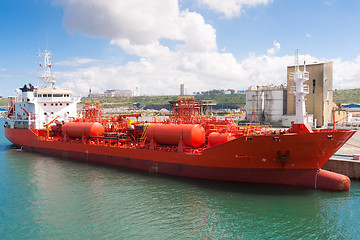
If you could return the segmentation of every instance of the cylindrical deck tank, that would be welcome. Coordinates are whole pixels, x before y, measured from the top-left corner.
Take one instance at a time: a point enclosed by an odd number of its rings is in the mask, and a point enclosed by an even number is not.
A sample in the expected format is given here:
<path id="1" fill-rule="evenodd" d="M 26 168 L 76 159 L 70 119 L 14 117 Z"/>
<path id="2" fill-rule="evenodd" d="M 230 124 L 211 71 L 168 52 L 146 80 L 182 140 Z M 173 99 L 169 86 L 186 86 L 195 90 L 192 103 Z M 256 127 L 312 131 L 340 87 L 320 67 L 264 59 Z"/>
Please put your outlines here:
<path id="1" fill-rule="evenodd" d="M 103 125 L 97 122 L 71 122 L 67 122 L 62 126 L 62 130 L 63 134 L 68 136 L 70 137 L 74 137 L 79 138 L 85 136 L 85 137 L 92 136 L 99 136 L 103 134 L 104 130 L 104 129 Z"/>
<path id="2" fill-rule="evenodd" d="M 185 124 L 179 125 L 167 124 L 163 125 L 159 124 L 151 124 L 147 129 L 147 139 L 151 140 L 153 138 L 156 143 L 163 144 L 174 145 L 178 145 L 181 138 L 185 146 L 197 147 L 201 146 L 205 141 L 205 131 L 203 127 L 199 125 Z"/>
<path id="3" fill-rule="evenodd" d="M 210 146 L 214 146 L 230 141 L 235 139 L 235 137 L 230 133 L 225 133 L 211 132 L 208 137 L 208 141 L 210 145 Z"/>

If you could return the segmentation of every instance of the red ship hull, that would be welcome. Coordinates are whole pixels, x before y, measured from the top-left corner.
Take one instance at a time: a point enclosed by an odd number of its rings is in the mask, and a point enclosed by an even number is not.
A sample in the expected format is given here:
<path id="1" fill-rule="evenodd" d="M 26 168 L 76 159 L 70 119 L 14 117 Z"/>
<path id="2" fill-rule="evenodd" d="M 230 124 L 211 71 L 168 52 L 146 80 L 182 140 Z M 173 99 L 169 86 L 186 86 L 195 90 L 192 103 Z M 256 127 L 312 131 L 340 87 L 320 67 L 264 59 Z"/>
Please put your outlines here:
<path id="1" fill-rule="evenodd" d="M 28 129 L 15 129 L 5 127 L 5 134 L 9 141 L 30 151 L 54 155 L 89 162 L 139 170 L 149 172 L 178 176 L 196 178 L 240 182 L 246 182 L 289 185 L 328 190 L 348 191 L 350 187 L 350 181 L 348 177 L 320 169 L 323 164 L 353 135 L 356 131 L 324 130 L 301 134 L 293 133 L 278 136 L 270 135 L 264 135 L 248 137 L 242 137 L 204 150 L 201 154 L 193 153 L 173 152 L 164 150 L 144 149 L 133 147 L 119 147 L 73 142 L 60 141 L 49 138 L 45 140 L 40 138 L 32 131 Z M 279 154 L 288 156 L 286 161 L 279 161 Z"/>

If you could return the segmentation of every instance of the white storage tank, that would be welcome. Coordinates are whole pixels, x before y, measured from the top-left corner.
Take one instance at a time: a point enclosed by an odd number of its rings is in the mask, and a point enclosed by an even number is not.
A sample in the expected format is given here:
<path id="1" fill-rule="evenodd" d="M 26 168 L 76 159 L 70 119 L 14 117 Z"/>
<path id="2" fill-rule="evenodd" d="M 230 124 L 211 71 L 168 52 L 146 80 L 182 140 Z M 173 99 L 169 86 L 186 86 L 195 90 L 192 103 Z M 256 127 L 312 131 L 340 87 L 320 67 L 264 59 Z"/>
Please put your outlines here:
<path id="1" fill-rule="evenodd" d="M 270 124 L 276 126 L 281 126 L 282 122 L 282 116 L 286 111 L 286 103 L 287 89 L 285 85 L 276 86 L 272 85 L 263 86 L 251 87 L 247 90 L 246 95 L 246 102 L 247 122 L 253 120 L 254 116 L 254 111 L 256 111 L 256 114 L 261 124 Z"/>
<path id="2" fill-rule="evenodd" d="M 264 92 L 260 90 L 259 91 L 259 86 L 255 87 L 251 86 L 246 92 L 246 117 L 248 122 L 252 122 L 254 115 L 255 112 L 260 122 L 261 120 L 259 119 L 263 119 L 264 101 Z"/>

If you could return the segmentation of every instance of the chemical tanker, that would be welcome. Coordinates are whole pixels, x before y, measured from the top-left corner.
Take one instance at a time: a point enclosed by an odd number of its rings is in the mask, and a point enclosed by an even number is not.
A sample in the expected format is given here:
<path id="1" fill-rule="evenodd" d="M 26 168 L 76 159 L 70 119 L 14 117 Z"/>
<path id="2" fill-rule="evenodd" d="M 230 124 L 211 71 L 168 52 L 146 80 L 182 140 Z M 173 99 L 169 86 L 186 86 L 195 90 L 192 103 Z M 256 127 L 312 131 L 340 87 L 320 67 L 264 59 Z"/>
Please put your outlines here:
<path id="1" fill-rule="evenodd" d="M 227 181 L 275 184 L 280 184 L 335 191 L 348 191 L 350 187 L 350 179 L 346 176 L 321 169 L 324 164 L 356 131 L 350 130 L 311 129 L 304 117 L 305 112 L 304 97 L 306 90 L 302 83 L 308 79 L 308 72 L 299 70 L 298 63 L 294 73 L 290 76 L 296 83 L 296 92 L 297 110 L 296 120 L 291 127 L 285 131 L 274 130 L 258 124 L 236 125 L 231 117 L 225 118 L 210 117 L 202 114 L 202 104 L 195 102 L 194 98 L 182 97 L 172 104 L 174 116 L 166 120 L 146 122 L 139 121 L 140 115 L 121 115 L 108 117 L 102 116 L 100 103 L 87 102 L 81 112 L 77 114 L 77 105 L 80 101 L 71 90 L 58 89 L 54 87 L 54 76 L 51 71 L 50 54 L 45 50 L 44 62 L 39 65 L 43 68 L 41 87 L 36 88 L 31 85 L 20 88 L 22 97 L 11 97 L 4 128 L 7 139 L 16 145 L 26 150 L 89 162 L 156 173 L 185 177 Z"/>

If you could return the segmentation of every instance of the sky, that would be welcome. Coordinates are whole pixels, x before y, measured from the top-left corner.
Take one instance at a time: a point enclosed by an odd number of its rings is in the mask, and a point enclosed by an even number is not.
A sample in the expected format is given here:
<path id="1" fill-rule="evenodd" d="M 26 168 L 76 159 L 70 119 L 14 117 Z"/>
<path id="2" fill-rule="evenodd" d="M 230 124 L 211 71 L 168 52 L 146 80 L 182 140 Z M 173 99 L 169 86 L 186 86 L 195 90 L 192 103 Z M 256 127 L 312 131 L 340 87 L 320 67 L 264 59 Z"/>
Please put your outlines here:
<path id="1" fill-rule="evenodd" d="M 185 92 L 189 94 L 214 89 L 226 89 L 245 90 L 250 86 L 286 83 L 286 67 L 294 64 L 294 53 L 299 49 L 301 62 L 306 61 L 307 63 L 333 61 L 334 67 L 333 80 L 335 89 L 345 89 L 360 88 L 360 1 L 355 0 L 183 0 L 0 0 L 0 95 L 6 97 L 14 94 L 16 88 L 22 87 L 26 83 L 38 84 L 39 67 L 37 54 L 47 49 L 52 53 L 52 69 L 55 73 L 57 88 L 71 88 L 77 95 L 86 96 L 91 88 L 92 93 L 100 93 L 110 89 L 130 89 L 137 95 L 170 95 L 179 94 L 181 84 L 185 84 Z"/>

